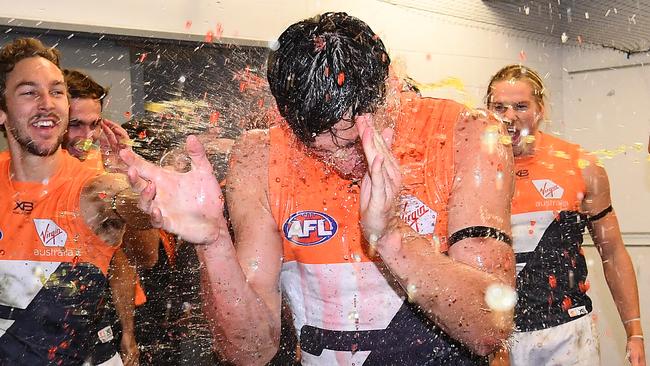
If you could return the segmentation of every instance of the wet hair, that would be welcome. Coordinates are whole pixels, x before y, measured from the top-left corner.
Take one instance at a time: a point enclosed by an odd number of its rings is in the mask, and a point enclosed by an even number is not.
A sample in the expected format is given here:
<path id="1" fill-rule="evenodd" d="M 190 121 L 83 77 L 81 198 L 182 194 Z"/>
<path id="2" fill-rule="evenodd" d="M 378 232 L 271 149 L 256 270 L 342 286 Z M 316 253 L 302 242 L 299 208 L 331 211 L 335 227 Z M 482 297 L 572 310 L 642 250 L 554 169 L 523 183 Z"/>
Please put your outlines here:
<path id="1" fill-rule="evenodd" d="M 383 43 L 367 24 L 359 19 L 342 12 L 324 14 L 293 24 L 283 32 L 278 41 L 280 46 L 268 56 L 267 77 L 271 91 L 276 101 L 279 112 L 299 139 L 306 144 L 313 142 L 316 135 L 331 130 L 335 124 L 345 117 L 352 119 L 360 114 L 374 112 L 385 99 L 387 77 L 390 60 Z"/>
<path id="2" fill-rule="evenodd" d="M 486 104 L 489 105 L 492 97 L 493 89 L 494 84 L 501 81 L 508 81 L 512 80 L 517 81 L 523 81 L 529 84 L 533 91 L 533 96 L 540 107 L 544 108 L 546 99 L 545 88 L 542 79 L 536 71 L 530 68 L 517 64 L 513 64 L 504 67 L 497 72 L 491 79 L 487 89 L 486 98 Z"/>
<path id="3" fill-rule="evenodd" d="M 65 80 L 70 98 L 77 98 L 98 100 L 103 108 L 103 103 L 105 98 L 108 94 L 108 90 L 96 82 L 89 76 L 77 70 L 65 69 L 63 71 Z"/>
<path id="4" fill-rule="evenodd" d="M 60 62 L 60 54 L 57 49 L 45 47 L 41 41 L 34 38 L 19 38 L 7 44 L 0 49 L 0 107 L 3 111 L 7 111 L 6 98 L 5 96 L 7 75 L 13 70 L 18 62 L 24 59 L 34 57 L 41 57 L 47 59 L 58 67 Z"/>

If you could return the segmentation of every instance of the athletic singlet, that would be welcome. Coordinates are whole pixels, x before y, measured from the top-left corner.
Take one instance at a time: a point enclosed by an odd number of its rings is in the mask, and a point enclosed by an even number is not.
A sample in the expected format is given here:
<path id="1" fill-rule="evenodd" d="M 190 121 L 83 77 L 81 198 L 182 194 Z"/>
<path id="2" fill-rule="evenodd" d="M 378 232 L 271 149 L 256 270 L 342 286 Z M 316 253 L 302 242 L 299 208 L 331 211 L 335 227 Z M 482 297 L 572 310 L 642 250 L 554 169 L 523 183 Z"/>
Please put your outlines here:
<path id="1" fill-rule="evenodd" d="M 371 255 L 359 225 L 359 185 L 341 177 L 321 162 L 308 154 L 304 147 L 283 124 L 270 128 L 269 193 L 271 209 L 283 239 L 284 260 L 281 275 L 282 288 L 290 303 L 301 349 L 302 363 L 306 365 L 482 365 L 486 359 L 471 354 L 469 350 L 448 336 L 422 313 L 417 306 L 407 300 L 398 285 L 382 273 L 386 271 L 379 258 Z M 453 101 L 421 98 L 411 93 L 403 97 L 392 151 L 401 163 L 405 193 L 402 198 L 402 218 L 419 233 L 427 235 L 442 250 L 446 250 L 447 204 L 454 177 L 453 152 L 454 126 L 464 108 Z"/>
<path id="2" fill-rule="evenodd" d="M 102 317 L 107 287 L 106 273 L 116 247 L 103 242 L 86 224 L 80 212 L 79 203 L 81 190 L 88 181 L 102 172 L 95 169 L 91 169 L 63 150 L 60 169 L 45 183 L 10 181 L 10 156 L 8 152 L 0 154 L 0 243 L 0 364 L 23 365 L 80 365 L 92 353 L 96 363 L 102 362 L 115 355 L 112 332 Z"/>
<path id="3" fill-rule="evenodd" d="M 540 132 L 536 137 L 536 150 L 533 156 L 515 159 L 515 172 L 516 186 L 512 207 L 512 229 L 516 259 L 518 302 L 515 309 L 515 323 L 519 331 L 531 331 L 552 327 L 588 314 L 592 309 L 592 304 L 586 293 L 588 287 L 586 262 L 581 246 L 587 217 L 580 213 L 580 205 L 585 192 L 585 186 L 580 167 L 582 153 L 580 147 Z"/>

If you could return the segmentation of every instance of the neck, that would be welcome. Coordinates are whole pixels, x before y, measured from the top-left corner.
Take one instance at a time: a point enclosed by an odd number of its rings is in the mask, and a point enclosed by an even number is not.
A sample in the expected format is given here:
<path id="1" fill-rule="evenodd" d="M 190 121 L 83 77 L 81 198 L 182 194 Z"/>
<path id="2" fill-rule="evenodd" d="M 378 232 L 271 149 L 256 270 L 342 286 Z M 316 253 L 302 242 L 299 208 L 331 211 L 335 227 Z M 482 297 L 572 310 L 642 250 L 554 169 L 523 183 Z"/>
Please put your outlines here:
<path id="1" fill-rule="evenodd" d="M 60 148 L 52 155 L 43 157 L 31 154 L 25 151 L 19 146 L 11 146 L 11 143 L 9 148 L 11 157 L 10 173 L 13 181 L 30 182 L 42 182 L 50 178 L 56 171 L 60 165 L 63 155 Z"/>
<path id="2" fill-rule="evenodd" d="M 541 133 L 540 131 L 536 131 L 534 136 L 535 136 L 534 140 L 531 142 L 525 145 L 524 149 L 523 149 L 521 154 L 515 156 L 515 159 L 523 159 L 532 157 L 536 154 L 539 141 L 541 137 Z"/>

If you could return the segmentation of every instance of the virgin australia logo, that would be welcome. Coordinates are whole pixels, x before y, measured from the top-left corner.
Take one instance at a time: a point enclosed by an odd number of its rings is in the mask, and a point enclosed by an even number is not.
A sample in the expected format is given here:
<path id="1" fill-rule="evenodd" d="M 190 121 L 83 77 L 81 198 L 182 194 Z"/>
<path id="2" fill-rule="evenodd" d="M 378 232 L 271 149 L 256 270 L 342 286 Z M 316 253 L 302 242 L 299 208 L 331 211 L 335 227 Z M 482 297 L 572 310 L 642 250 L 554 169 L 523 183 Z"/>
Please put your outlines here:
<path id="1" fill-rule="evenodd" d="M 39 237 L 44 246 L 53 247 L 62 247 L 65 245 L 67 238 L 67 233 L 62 229 L 53 221 L 49 219 L 33 219 L 35 227 Z"/>
<path id="2" fill-rule="evenodd" d="M 551 180 L 547 179 L 541 180 L 533 180 L 532 182 L 535 186 L 537 190 L 543 198 L 548 199 L 561 199 L 565 190 L 560 186 L 555 183 Z"/>

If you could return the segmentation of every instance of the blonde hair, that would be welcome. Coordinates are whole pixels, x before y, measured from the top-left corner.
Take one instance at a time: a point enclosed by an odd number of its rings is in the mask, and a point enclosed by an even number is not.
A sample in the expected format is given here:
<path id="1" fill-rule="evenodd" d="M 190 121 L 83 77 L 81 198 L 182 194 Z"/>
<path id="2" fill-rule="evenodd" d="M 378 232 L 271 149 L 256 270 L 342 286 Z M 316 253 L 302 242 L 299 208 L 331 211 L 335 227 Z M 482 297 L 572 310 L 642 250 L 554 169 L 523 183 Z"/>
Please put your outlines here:
<path id="1" fill-rule="evenodd" d="M 519 64 L 513 64 L 504 67 L 497 72 L 491 79 L 487 89 L 486 100 L 486 104 L 489 104 L 492 96 L 494 84 L 501 81 L 523 81 L 528 83 L 533 90 L 533 95 L 539 106 L 545 110 L 545 103 L 546 97 L 545 88 L 542 79 L 538 73 L 534 70 Z"/>

